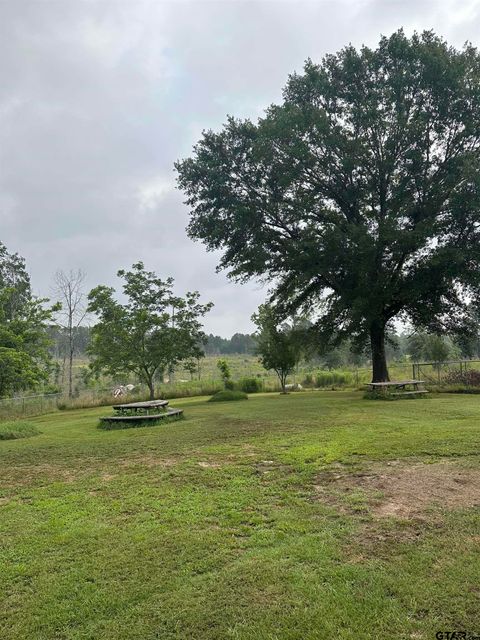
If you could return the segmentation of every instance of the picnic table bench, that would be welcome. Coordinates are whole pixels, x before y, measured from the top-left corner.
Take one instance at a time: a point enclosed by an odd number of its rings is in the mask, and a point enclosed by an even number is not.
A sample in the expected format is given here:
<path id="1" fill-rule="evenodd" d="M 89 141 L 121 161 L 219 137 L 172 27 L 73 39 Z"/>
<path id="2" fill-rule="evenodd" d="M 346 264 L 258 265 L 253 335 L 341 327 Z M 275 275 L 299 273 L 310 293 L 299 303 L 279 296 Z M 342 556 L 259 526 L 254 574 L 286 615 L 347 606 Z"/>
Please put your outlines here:
<path id="1" fill-rule="evenodd" d="M 384 382 L 372 382 L 367 384 L 370 391 L 378 391 L 396 396 L 425 394 L 429 392 L 423 388 L 425 382 L 422 380 L 409 379 L 409 380 L 392 381 Z M 394 389 L 397 391 L 391 392 L 390 390 Z"/>

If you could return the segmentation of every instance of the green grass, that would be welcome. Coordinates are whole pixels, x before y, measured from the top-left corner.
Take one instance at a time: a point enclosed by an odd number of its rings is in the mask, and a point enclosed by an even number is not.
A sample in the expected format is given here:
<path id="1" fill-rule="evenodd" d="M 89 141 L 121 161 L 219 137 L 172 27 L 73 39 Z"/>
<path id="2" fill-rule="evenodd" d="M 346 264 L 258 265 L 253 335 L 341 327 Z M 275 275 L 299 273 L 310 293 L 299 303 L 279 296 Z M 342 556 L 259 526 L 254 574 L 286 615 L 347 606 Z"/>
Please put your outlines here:
<path id="1" fill-rule="evenodd" d="M 12 440 L 32 437 L 39 434 L 40 432 L 35 425 L 30 422 L 20 421 L 14 421 L 0 422 L 0 440 Z"/>
<path id="2" fill-rule="evenodd" d="M 350 640 L 432 638 L 439 629 L 457 629 L 480 633 L 480 563 L 478 557 L 480 514 L 472 505 L 451 512 L 437 505 L 420 519 L 409 521 L 393 518 L 375 521 L 362 490 L 342 499 L 330 492 L 321 500 L 315 488 L 320 475 L 340 469 L 351 478 L 375 465 L 401 460 L 430 463 L 449 460 L 454 468 L 476 470 L 480 459 L 480 404 L 477 396 L 439 395 L 426 402 L 388 403 L 363 400 L 361 392 L 336 392 L 254 395 L 246 402 L 208 403 L 205 398 L 180 399 L 171 404 L 185 410 L 185 420 L 138 430 L 100 431 L 95 427 L 105 409 L 89 409 L 42 416 L 32 420 L 42 433 L 34 439 L 0 442 L 0 632 L 1 640 L 308 640 L 330 638 Z"/>

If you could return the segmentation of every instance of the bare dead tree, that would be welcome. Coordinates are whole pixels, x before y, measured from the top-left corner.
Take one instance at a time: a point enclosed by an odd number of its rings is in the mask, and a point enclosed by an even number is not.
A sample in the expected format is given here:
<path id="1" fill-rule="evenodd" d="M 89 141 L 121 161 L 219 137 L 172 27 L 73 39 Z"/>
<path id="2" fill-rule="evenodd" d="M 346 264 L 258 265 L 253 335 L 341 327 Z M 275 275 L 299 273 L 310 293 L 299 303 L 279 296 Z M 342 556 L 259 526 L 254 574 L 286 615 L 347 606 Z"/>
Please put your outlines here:
<path id="1" fill-rule="evenodd" d="M 65 355 L 68 360 L 68 388 L 69 398 L 73 397 L 73 359 L 75 354 L 77 330 L 86 316 L 86 303 L 83 288 L 85 277 L 85 273 L 79 269 L 77 270 L 71 270 L 67 273 L 61 270 L 57 271 L 54 276 L 55 290 L 55 294 L 62 307 L 58 315 L 58 324 L 65 331 L 66 337 L 66 351 Z"/>

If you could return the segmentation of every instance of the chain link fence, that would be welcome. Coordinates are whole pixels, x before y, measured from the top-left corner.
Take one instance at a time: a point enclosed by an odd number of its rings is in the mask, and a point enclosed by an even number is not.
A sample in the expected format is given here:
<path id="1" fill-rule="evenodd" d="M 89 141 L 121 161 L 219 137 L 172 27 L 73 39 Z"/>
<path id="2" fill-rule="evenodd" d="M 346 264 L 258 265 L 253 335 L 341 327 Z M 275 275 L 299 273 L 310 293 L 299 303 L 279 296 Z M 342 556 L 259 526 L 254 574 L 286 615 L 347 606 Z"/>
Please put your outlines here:
<path id="1" fill-rule="evenodd" d="M 412 363 L 412 375 L 414 379 L 420 379 L 431 385 L 453 385 L 480 386 L 480 360 L 456 360 L 456 361 Z"/>
<path id="2" fill-rule="evenodd" d="M 51 412 L 57 409 L 58 403 L 62 397 L 62 394 L 46 394 L 25 396 L 21 397 L 3 398 L 0 399 L 0 418 L 3 419 L 33 416 Z"/>

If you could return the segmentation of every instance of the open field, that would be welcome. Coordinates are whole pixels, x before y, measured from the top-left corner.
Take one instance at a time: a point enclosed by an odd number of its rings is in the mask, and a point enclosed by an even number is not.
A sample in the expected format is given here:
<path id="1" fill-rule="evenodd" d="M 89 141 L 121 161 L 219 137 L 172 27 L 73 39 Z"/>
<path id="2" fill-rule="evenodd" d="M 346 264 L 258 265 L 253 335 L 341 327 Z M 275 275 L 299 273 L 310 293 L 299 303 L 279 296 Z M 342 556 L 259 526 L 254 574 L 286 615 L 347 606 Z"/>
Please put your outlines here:
<path id="1" fill-rule="evenodd" d="M 80 372 L 88 367 L 88 359 L 78 357 L 74 362 L 74 398 L 69 400 L 66 380 L 60 377 L 58 391 L 54 393 L 39 393 L 15 397 L 0 398 L 0 419 L 21 418 L 49 413 L 58 408 L 83 408 L 110 404 L 112 400 L 112 389 L 120 384 L 133 383 L 135 388 L 128 398 L 141 400 L 148 398 L 148 388 L 131 375 L 115 381 L 108 377 L 103 377 L 86 387 Z M 255 355 L 241 354 L 231 354 L 223 356 L 209 355 L 201 360 L 199 373 L 191 374 L 180 367 L 175 372 L 172 381 L 156 384 L 156 393 L 158 397 L 175 398 L 211 395 L 224 387 L 216 364 L 220 358 L 228 362 L 234 383 L 240 384 L 243 378 L 254 378 L 260 382 L 260 388 L 264 391 L 279 391 L 279 381 L 273 371 L 266 371 Z M 453 372 L 480 372 L 480 360 L 438 364 L 430 363 L 389 362 L 390 379 L 396 380 L 422 378 L 431 390 L 458 392 L 479 392 L 478 377 L 471 383 L 467 384 L 457 380 L 449 382 L 448 376 Z M 319 368 L 319 363 L 303 362 L 293 374 L 288 377 L 287 383 L 299 383 L 309 389 L 360 389 L 371 380 L 371 367 L 345 367 L 331 370 Z"/>
<path id="2" fill-rule="evenodd" d="M 384 402 L 363 400 L 360 393 L 339 391 L 251 396 L 248 401 L 212 404 L 201 398 L 175 400 L 172 404 L 185 410 L 186 420 L 154 427 L 104 432 L 96 429 L 97 418 L 106 411 L 98 408 L 45 415 L 32 420 L 42 433 L 29 439 L 0 442 L 0 639 L 5 640 L 196 640 L 431 639 L 440 630 L 463 630 L 480 635 L 480 402 L 477 396 L 443 395 L 416 401 Z"/>

